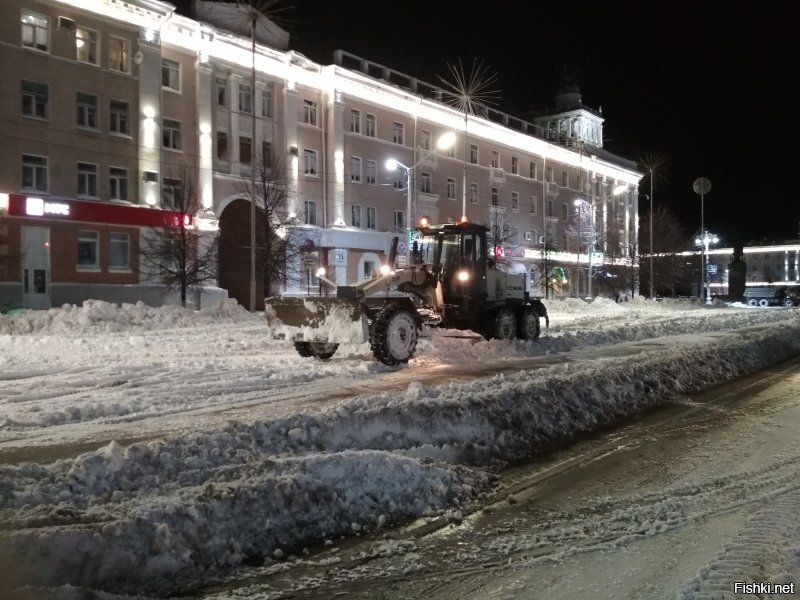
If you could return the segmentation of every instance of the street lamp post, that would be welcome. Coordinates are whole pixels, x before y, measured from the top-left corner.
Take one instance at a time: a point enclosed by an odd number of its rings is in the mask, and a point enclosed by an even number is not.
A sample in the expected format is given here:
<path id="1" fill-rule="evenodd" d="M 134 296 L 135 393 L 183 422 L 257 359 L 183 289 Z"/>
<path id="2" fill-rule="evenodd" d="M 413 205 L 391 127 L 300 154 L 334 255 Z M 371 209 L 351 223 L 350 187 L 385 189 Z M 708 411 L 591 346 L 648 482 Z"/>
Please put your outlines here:
<path id="1" fill-rule="evenodd" d="M 693 191 L 700 196 L 701 202 L 701 238 L 697 239 L 705 238 L 707 233 L 704 224 L 704 195 L 710 192 L 711 187 L 711 183 L 709 179 L 704 177 L 699 177 L 693 183 Z M 701 293 L 705 286 L 706 277 L 705 268 L 705 263 L 708 245 L 706 243 L 701 262 Z M 711 304 L 710 298 L 710 294 L 707 294 L 707 304 Z M 696 243 L 700 243 L 696 238 Z"/>
<path id="2" fill-rule="evenodd" d="M 705 290 L 706 298 L 706 304 L 711 306 L 712 302 L 710 288 L 710 283 L 707 282 L 707 275 L 706 271 L 707 267 L 707 258 L 709 250 L 709 245 L 713 243 L 715 244 L 719 242 L 719 238 L 715 235 L 705 230 L 701 232 L 701 236 L 695 239 L 695 244 L 701 246 L 702 257 L 701 260 L 701 293 Z"/>
<path id="3" fill-rule="evenodd" d="M 395 159 L 388 159 L 385 165 L 388 170 L 395 171 L 398 167 L 404 169 L 406 173 L 406 194 L 407 198 L 406 209 L 406 249 L 405 253 L 406 261 L 406 267 L 411 267 L 411 252 L 410 235 L 412 220 L 412 182 L 414 170 L 435 152 L 434 148 L 426 151 L 420 159 L 411 166 L 407 166 Z M 441 150 L 446 150 L 451 147 L 455 143 L 456 137 L 453 132 L 448 132 L 439 137 L 436 144 L 436 149 Z"/>

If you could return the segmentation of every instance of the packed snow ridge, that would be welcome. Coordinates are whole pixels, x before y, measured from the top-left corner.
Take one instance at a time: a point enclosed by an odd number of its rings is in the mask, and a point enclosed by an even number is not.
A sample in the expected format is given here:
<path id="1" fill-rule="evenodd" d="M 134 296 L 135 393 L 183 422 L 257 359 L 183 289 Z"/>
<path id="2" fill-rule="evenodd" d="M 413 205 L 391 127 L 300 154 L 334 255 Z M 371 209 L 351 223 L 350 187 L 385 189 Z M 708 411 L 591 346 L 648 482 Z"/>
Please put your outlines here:
<path id="1" fill-rule="evenodd" d="M 97 302 L 0 318 L 0 378 L 6 391 L 0 397 L 0 451 L 46 434 L 50 427 L 89 429 L 117 418 L 134 424 L 145 415 L 180 421 L 198 407 L 229 407 L 265 388 L 294 389 L 308 384 L 333 396 L 343 380 L 404 376 L 400 388 L 279 412 L 259 411 L 257 418 L 220 419 L 217 427 L 124 446 L 116 442 L 76 458 L 0 466 L 0 577 L 18 591 L 29 585 L 57 588 L 70 585 L 118 593 L 167 593 L 219 576 L 245 561 L 278 560 L 313 543 L 371 530 L 414 517 L 436 515 L 481 499 L 490 488 L 496 466 L 531 457 L 579 436 L 713 384 L 755 371 L 800 354 L 800 321 L 796 310 L 635 302 L 620 305 L 600 299 L 590 304 L 576 300 L 547 302 L 552 328 L 537 342 L 489 342 L 447 337 L 454 332 L 431 332 L 407 367 L 393 370 L 373 364 L 364 346 L 345 347 L 329 362 L 296 357 L 286 343 L 274 342 L 264 320 L 230 303 L 199 312 Z M 553 359 L 536 367 L 424 386 L 413 378 L 457 363 L 465 370 L 507 365 L 533 356 Z M 102 377 L 106 385 L 88 385 L 87 379 Z"/>

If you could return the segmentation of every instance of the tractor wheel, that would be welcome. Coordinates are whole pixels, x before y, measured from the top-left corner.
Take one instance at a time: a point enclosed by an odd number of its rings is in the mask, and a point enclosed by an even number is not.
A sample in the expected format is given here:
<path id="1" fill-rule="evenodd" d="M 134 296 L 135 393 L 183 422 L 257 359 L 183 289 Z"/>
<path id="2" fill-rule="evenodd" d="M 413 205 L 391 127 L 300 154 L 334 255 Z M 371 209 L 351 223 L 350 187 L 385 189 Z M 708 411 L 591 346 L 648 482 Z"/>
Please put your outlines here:
<path id="1" fill-rule="evenodd" d="M 763 298 L 759 300 L 759 306 L 764 307 L 768 307 L 770 303 L 768 302 L 770 301 L 765 298 Z"/>
<path id="2" fill-rule="evenodd" d="M 406 309 L 397 304 L 388 304 L 375 317 L 370 328 L 370 346 L 376 360 L 390 366 L 406 363 L 414 354 L 418 338 L 418 326 L 414 315 Z"/>
<path id="3" fill-rule="evenodd" d="M 784 301 L 784 306 L 788 307 L 792 307 L 795 306 L 795 301 L 791 298 L 786 298 Z"/>
<path id="4" fill-rule="evenodd" d="M 753 307 L 758 306 L 758 300 L 754 298 L 751 298 L 747 300 L 747 303 L 748 305 Z"/>
<path id="5" fill-rule="evenodd" d="M 519 316 L 518 327 L 518 335 L 519 339 L 536 340 L 540 337 L 540 326 L 539 315 L 536 309 L 530 305 L 522 308 Z"/>
<path id="6" fill-rule="evenodd" d="M 517 320 L 514 312 L 507 308 L 503 308 L 498 311 L 494 320 L 492 332 L 492 337 L 498 339 L 510 340 L 515 338 L 517 335 Z"/>
<path id="7" fill-rule="evenodd" d="M 322 360 L 328 360 L 334 355 L 338 348 L 339 344 L 337 343 L 313 342 L 308 342 L 298 341 L 293 344 L 299 355 L 303 357 L 316 357 Z"/>

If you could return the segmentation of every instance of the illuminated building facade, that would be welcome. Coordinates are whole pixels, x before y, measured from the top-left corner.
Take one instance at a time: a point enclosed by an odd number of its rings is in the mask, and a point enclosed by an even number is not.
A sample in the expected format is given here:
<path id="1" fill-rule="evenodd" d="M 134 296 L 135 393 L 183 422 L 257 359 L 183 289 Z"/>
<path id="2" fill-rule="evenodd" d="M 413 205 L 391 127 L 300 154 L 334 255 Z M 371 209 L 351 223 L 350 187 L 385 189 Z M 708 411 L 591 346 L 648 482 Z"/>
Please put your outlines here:
<path id="1" fill-rule="evenodd" d="M 248 306 L 250 182 L 253 171 L 267 165 L 286 196 L 281 218 L 291 218 L 307 252 L 294 256 L 286 291 L 301 293 L 319 265 L 339 284 L 370 276 L 387 256 L 392 239 L 425 215 L 432 223 L 467 218 L 491 227 L 506 269 L 528 273 L 531 292 L 543 294 L 543 257 L 559 271 L 558 293 L 585 293 L 589 241 L 593 242 L 595 268 L 611 263 L 636 268 L 638 225 L 637 185 L 642 175 L 633 164 L 602 149 L 602 115 L 583 106 L 575 89 L 561 93 L 554 109 L 528 122 L 494 111 L 467 116 L 447 104 L 443 90 L 364 59 L 339 51 L 331 65 L 320 65 L 287 48 L 288 39 L 274 26 L 270 39 L 259 37 L 254 57 L 247 32 L 233 33 L 209 13 L 197 20 L 176 14 L 172 5 L 154 0 L 9 0 L 0 4 L 2 22 L 20 24 L 2 31 L 9 93 L 0 100 L 4 124 L 0 171 L 0 304 L 40 307 L 95 298 L 126 301 L 146 284 L 138 273 L 136 256 L 142 231 L 153 224 L 138 214 L 171 210 L 170 198 L 187 175 L 201 202 L 195 221 L 220 232 L 220 286 Z M 390 158 L 412 167 L 411 194 L 407 195 L 405 171 L 385 168 Z M 436 140 L 446 132 L 456 132 L 456 145 L 446 151 L 434 151 Z M 34 270 L 45 278 L 45 296 L 32 297 Z M 25 212 L 31 197 L 31 206 L 43 206 L 42 215 Z M 109 217 L 100 206 L 121 211 Z"/>

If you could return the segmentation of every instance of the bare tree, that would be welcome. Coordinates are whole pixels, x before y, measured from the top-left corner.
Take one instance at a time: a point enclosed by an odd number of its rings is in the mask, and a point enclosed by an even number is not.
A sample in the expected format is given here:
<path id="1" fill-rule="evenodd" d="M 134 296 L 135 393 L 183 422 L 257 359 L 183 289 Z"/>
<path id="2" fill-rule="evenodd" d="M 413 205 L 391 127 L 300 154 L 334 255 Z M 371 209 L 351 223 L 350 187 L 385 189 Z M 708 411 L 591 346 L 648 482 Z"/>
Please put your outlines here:
<path id="1" fill-rule="evenodd" d="M 163 196 L 164 204 L 173 210 L 165 214 L 163 226 L 152 230 L 144 235 L 140 249 L 140 270 L 147 276 L 157 280 L 168 288 L 180 290 L 181 306 L 186 307 L 187 289 L 216 279 L 217 271 L 217 239 L 201 232 L 193 223 L 193 218 L 199 212 L 200 206 L 194 182 L 188 170 L 183 168 L 180 178 L 172 181 L 172 185 L 164 186 Z"/>
<path id="2" fill-rule="evenodd" d="M 491 209 L 489 223 L 485 224 L 489 229 L 487 236 L 487 244 L 489 252 L 494 252 L 495 265 L 500 268 L 504 268 L 509 266 L 511 262 L 507 256 L 508 250 L 519 245 L 519 232 L 517 227 L 506 221 L 503 210 L 499 208 L 495 207 Z"/>
<path id="3" fill-rule="evenodd" d="M 677 292 L 677 287 L 690 282 L 690 276 L 687 276 L 686 259 L 679 254 L 687 248 L 687 235 L 675 216 L 667 207 L 662 205 L 653 210 L 652 220 L 642 221 L 639 233 L 639 246 L 649 245 L 650 237 L 650 221 L 653 225 L 653 260 L 642 262 L 640 268 L 642 278 L 646 281 L 650 278 L 650 264 L 653 265 L 652 277 L 654 284 L 654 294 L 667 294 L 674 296 Z"/>
<path id="4" fill-rule="evenodd" d="M 257 214 L 257 230 L 256 234 L 258 275 L 263 283 L 264 297 L 271 297 L 276 290 L 276 286 L 296 284 L 300 283 L 300 270 L 296 267 L 309 252 L 315 251 L 308 242 L 310 240 L 315 247 L 317 241 L 298 226 L 299 220 L 289 214 L 286 174 L 285 169 L 276 161 L 265 155 L 256 167 L 256 186 L 255 203 Z M 245 189 L 246 194 L 252 198 L 250 191 Z"/>

